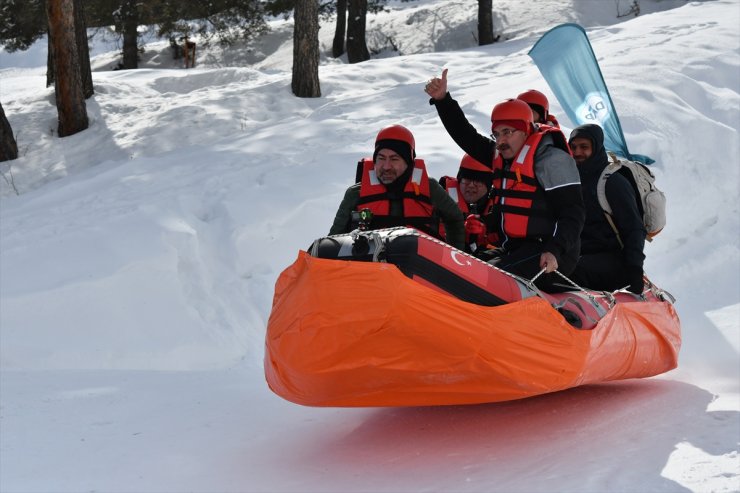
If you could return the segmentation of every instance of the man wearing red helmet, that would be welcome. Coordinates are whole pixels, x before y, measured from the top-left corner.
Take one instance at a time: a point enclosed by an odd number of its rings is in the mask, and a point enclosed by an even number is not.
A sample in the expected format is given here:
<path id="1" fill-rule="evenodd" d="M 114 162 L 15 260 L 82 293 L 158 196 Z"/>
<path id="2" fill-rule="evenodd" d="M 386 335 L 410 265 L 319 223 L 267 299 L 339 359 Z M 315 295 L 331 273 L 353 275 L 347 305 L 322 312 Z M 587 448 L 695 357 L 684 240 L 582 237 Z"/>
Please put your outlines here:
<path id="1" fill-rule="evenodd" d="M 360 226 L 375 229 L 402 226 L 413 227 L 434 236 L 440 236 L 438 223 L 443 222 L 447 242 L 459 249 L 463 248 L 464 230 L 463 219 L 456 204 L 438 182 L 428 176 L 424 160 L 416 159 L 414 136 L 408 129 L 400 125 L 392 125 L 381 130 L 377 135 L 373 157 L 362 160 L 358 183 L 348 188 L 340 205 L 329 233 L 330 235 L 347 233 Z M 360 211 L 364 211 L 363 220 L 360 216 Z"/>
<path id="2" fill-rule="evenodd" d="M 494 206 L 486 221 L 488 228 L 495 228 L 501 239 L 502 254 L 495 262 L 498 267 L 526 278 L 534 278 L 542 269 L 546 275 L 538 277 L 537 284 L 542 288 L 548 289 L 559 279 L 552 273 L 557 270 L 567 276 L 573 269 L 578 259 L 580 247 L 580 235 L 584 222 L 585 215 L 578 171 L 571 155 L 564 135 L 555 127 L 534 125 L 532 111 L 525 101 L 510 99 L 497 104 L 492 110 L 492 139 L 478 133 L 468 121 L 458 104 L 447 91 L 447 68 L 440 77 L 430 80 L 425 89 L 450 136 L 465 152 L 481 163 L 491 163 L 494 175 L 492 192 Z"/>
<path id="3" fill-rule="evenodd" d="M 439 182 L 458 205 L 465 219 L 465 251 L 474 255 L 483 256 L 482 252 L 492 247 L 499 240 L 494 231 L 489 232 L 482 218 L 493 205 L 489 196 L 493 180 L 493 171 L 490 166 L 477 161 L 468 154 L 464 154 L 456 177 L 446 176 L 441 177 Z"/>
<path id="4" fill-rule="evenodd" d="M 559 128 L 559 123 L 555 117 L 549 113 L 549 102 L 546 96 L 542 92 L 532 89 L 531 89 L 521 93 L 516 98 L 528 104 L 532 110 L 534 122 L 538 124 L 543 124 L 553 126 Z"/>

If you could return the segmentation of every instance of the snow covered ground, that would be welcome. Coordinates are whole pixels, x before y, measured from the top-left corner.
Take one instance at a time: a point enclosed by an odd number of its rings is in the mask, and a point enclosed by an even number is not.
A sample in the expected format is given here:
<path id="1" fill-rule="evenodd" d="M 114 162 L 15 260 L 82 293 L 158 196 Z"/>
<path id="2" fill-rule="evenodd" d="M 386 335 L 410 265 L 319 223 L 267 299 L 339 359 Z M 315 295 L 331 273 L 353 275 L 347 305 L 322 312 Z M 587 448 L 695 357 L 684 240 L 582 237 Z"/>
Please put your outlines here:
<path id="1" fill-rule="evenodd" d="M 0 99 L 17 137 L 21 157 L 0 167 L 0 492 L 425 492 L 740 492 L 740 172 L 736 163 L 740 150 L 740 4 L 737 0 L 695 1 L 642 0 L 640 17 L 615 18 L 629 1 L 497 1 L 496 25 L 507 41 L 486 47 L 475 46 L 475 9 L 469 1 L 439 0 L 392 4 L 391 11 L 369 19 L 370 32 L 382 24 L 403 52 L 354 65 L 324 57 L 320 70 L 322 98 L 301 100 L 290 95 L 290 24 L 275 20 L 273 32 L 254 50 L 202 49 L 196 70 L 176 68 L 164 43 L 148 45 L 139 71 L 107 71 L 115 57 L 96 45 L 95 96 L 87 101 L 90 129 L 58 140 L 53 90 L 44 88 L 46 52 L 41 43 L 25 53 L 0 53 Z M 669 197 L 668 227 L 647 249 L 646 270 L 655 282 L 675 295 L 684 333 L 679 368 L 660 377 L 590 386 L 510 403 L 436 408 L 366 409 L 314 409 L 285 402 L 268 390 L 262 372 L 264 335 L 276 277 L 313 239 L 326 233 L 358 159 L 370 153 L 377 129 L 396 122 L 410 127 L 433 176 L 454 174 L 462 154 L 445 132 L 422 89 L 425 81 L 448 67 L 451 91 L 475 126 L 486 132 L 492 104 L 532 87 L 552 95 L 526 53 L 544 31 L 564 21 L 586 26 L 632 151 L 653 156 L 659 185 Z M 555 100 L 551 109 L 568 132 L 572 128 Z M 333 25 L 321 29 L 322 47 L 330 47 Z"/>

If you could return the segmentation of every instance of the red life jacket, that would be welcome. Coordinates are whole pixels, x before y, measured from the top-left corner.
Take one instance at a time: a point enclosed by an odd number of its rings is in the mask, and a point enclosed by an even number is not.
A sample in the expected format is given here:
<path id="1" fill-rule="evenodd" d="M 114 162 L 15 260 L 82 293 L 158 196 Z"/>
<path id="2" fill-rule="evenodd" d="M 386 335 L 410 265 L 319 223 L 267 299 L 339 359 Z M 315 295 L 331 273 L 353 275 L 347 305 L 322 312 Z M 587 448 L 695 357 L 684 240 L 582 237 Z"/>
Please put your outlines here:
<path id="1" fill-rule="evenodd" d="M 468 205 L 465 201 L 459 189 L 459 184 L 458 180 L 454 177 L 448 176 L 443 177 L 445 189 L 452 199 L 456 202 L 458 206 L 466 217 L 469 213 L 469 209 Z"/>
<path id="2" fill-rule="evenodd" d="M 548 114 L 547 119 L 546 117 L 547 123 L 547 125 L 550 126 L 555 127 L 559 129 L 560 125 L 558 121 L 554 115 Z"/>
<path id="3" fill-rule="evenodd" d="M 414 167 L 401 195 L 402 216 L 391 216 L 391 200 L 387 188 L 376 176 L 372 158 L 365 158 L 362 162 L 362 168 L 360 184 L 360 195 L 356 210 L 369 209 L 374 213 L 371 224 L 373 229 L 400 226 L 409 226 L 439 237 L 439 221 L 433 214 L 434 209 L 431 201 L 429 179 L 424 161 L 420 159 L 415 159 Z"/>
<path id="4" fill-rule="evenodd" d="M 548 123 L 541 123 L 536 125 L 539 133 L 551 133 L 554 141 L 558 148 L 562 148 L 570 154 L 572 154 L 568 145 L 567 144 L 567 140 L 565 136 L 562 132 L 557 121 L 553 122 L 548 120 Z"/>
<path id="5" fill-rule="evenodd" d="M 492 194 L 494 203 L 493 208 L 500 212 L 500 229 L 506 237 L 504 244 L 509 239 L 542 239 L 552 237 L 556 221 L 547 206 L 544 190 L 537 180 L 534 171 L 534 159 L 537 148 L 545 134 L 551 134 L 556 146 L 571 154 L 565 138 L 560 129 L 546 125 L 540 125 L 538 131 L 528 137 L 519 153 L 506 168 L 500 154 L 493 161 L 494 174 Z"/>

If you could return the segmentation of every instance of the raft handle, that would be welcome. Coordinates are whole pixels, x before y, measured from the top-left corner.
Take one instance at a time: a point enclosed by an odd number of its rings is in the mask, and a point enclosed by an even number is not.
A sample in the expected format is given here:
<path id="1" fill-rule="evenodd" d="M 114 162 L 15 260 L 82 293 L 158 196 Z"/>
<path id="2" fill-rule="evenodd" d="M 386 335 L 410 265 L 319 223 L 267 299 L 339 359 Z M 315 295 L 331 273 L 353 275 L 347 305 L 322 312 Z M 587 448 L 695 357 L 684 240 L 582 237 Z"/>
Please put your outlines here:
<path id="1" fill-rule="evenodd" d="M 583 293 L 591 302 L 596 308 L 601 308 L 595 297 L 592 293 L 579 285 L 557 270 L 552 271 L 557 274 L 572 286 Z M 544 268 L 536 274 L 531 280 L 525 280 L 525 283 L 539 295 L 542 297 L 539 289 L 535 287 L 534 283 L 546 270 Z M 616 300 L 612 293 L 606 292 L 602 292 L 604 297 L 606 298 L 610 309 L 616 304 Z"/>

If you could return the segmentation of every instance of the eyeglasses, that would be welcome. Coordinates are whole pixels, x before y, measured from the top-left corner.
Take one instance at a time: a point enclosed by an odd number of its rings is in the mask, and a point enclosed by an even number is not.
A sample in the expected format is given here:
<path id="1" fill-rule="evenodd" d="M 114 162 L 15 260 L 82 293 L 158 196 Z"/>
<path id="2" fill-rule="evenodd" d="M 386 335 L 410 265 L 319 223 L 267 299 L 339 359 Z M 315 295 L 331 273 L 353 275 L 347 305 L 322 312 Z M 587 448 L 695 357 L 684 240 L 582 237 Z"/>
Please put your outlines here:
<path id="1" fill-rule="evenodd" d="M 467 178 L 462 178 L 460 181 L 460 185 L 463 186 L 469 186 L 484 187 L 486 186 L 484 182 Z"/>
<path id="2" fill-rule="evenodd" d="M 507 137 L 507 138 L 516 132 L 521 130 L 517 129 L 509 128 L 505 128 L 499 132 L 494 130 L 491 134 L 492 137 L 497 140 L 501 137 Z"/>

